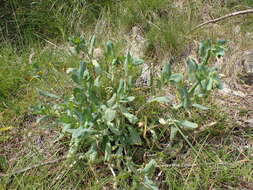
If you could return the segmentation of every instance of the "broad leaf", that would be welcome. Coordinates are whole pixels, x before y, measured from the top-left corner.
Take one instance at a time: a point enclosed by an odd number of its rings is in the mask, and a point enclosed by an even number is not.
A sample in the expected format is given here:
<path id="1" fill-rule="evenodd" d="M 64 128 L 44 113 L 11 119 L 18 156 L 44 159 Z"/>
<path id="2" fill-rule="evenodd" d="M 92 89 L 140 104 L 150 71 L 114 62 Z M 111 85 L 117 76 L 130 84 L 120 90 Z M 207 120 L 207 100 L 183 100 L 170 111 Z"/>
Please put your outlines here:
<path id="1" fill-rule="evenodd" d="M 135 124 L 138 120 L 138 118 L 134 115 L 128 112 L 123 112 L 123 115 L 128 119 L 130 123 Z"/>
<path id="2" fill-rule="evenodd" d="M 126 103 L 134 101 L 135 97 L 134 96 L 131 96 L 123 98 L 119 101 L 122 103 Z"/>
<path id="3" fill-rule="evenodd" d="M 196 104 L 193 104 L 192 106 L 202 110 L 209 110 L 209 108 L 205 106 L 198 104 L 194 103 Z"/>
<path id="4" fill-rule="evenodd" d="M 144 182 L 143 182 L 146 188 L 150 190 L 159 190 L 157 185 L 152 181 L 150 179 L 149 180 L 147 176 L 144 177 Z"/>
<path id="5" fill-rule="evenodd" d="M 180 82 L 183 80 L 183 75 L 178 73 L 174 74 L 172 74 L 169 79 L 171 82 L 179 83 Z"/>
<path id="6" fill-rule="evenodd" d="M 40 95 L 52 98 L 56 98 L 57 99 L 61 98 L 61 97 L 54 94 L 50 93 L 46 91 L 40 90 L 38 90 Z"/>
<path id="7" fill-rule="evenodd" d="M 160 96 L 162 97 L 158 97 L 148 100 L 149 103 L 154 102 L 164 103 L 168 103 L 171 102 L 171 98 L 167 96 Z"/>
<path id="8" fill-rule="evenodd" d="M 178 122 L 179 125 L 188 129 L 195 129 L 199 126 L 197 124 L 186 120 L 182 120 Z"/>
<path id="9" fill-rule="evenodd" d="M 171 64 L 169 63 L 168 63 L 164 64 L 164 65 L 162 73 L 164 79 L 169 79 L 172 73 Z"/>
<path id="10" fill-rule="evenodd" d="M 108 142 L 106 144 L 105 151 L 105 155 L 104 159 L 105 161 L 109 161 L 111 158 L 112 149 L 111 144 L 112 143 Z"/>
<path id="11" fill-rule="evenodd" d="M 100 74 L 102 71 L 102 70 L 99 64 L 96 60 L 92 60 L 92 63 L 95 69 L 96 74 Z"/>
<path id="12" fill-rule="evenodd" d="M 145 168 L 142 169 L 142 172 L 147 175 L 149 175 L 153 174 L 157 165 L 156 161 L 152 159 L 148 164 L 146 164 Z"/>
<path id="13" fill-rule="evenodd" d="M 95 46 L 96 39 L 95 35 L 93 35 L 90 41 L 90 43 L 89 52 L 87 52 L 91 55 L 93 55 L 94 46 Z"/>
<path id="14" fill-rule="evenodd" d="M 130 143 L 130 144 L 135 145 L 140 145 L 142 142 L 140 137 L 137 131 L 138 130 L 135 130 L 132 126 L 128 126 L 128 130 L 130 135 L 130 139 L 128 139 Z"/>
<path id="15" fill-rule="evenodd" d="M 107 101 L 108 106 L 111 107 L 115 104 L 117 96 L 115 92 L 112 97 Z"/>
<path id="16" fill-rule="evenodd" d="M 134 58 L 133 57 L 133 61 L 132 59 L 134 65 L 140 65 L 144 64 L 144 61 L 142 59 Z"/>
<path id="17" fill-rule="evenodd" d="M 170 136 L 170 141 L 173 141 L 175 138 L 178 132 L 178 128 L 174 126 L 171 127 Z"/>
<path id="18" fill-rule="evenodd" d="M 105 115 L 104 116 L 107 121 L 110 122 L 114 120 L 116 116 L 116 111 L 112 109 L 108 108 L 105 112 Z"/>

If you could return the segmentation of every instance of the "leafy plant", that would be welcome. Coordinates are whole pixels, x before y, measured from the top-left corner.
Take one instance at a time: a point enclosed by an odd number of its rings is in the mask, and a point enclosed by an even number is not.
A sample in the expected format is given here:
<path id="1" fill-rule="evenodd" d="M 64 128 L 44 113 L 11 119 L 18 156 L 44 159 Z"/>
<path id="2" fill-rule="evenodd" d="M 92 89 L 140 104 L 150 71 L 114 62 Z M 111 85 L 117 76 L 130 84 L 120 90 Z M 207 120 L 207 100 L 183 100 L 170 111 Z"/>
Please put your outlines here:
<path id="1" fill-rule="evenodd" d="M 78 69 L 68 69 L 68 73 L 71 73 L 71 77 L 75 85 L 74 86 L 71 97 L 62 97 L 42 90 L 38 90 L 41 95 L 57 100 L 56 101 L 39 107 L 38 113 L 44 115 L 39 121 L 48 118 L 54 118 L 55 122 L 62 126 L 62 136 L 66 135 L 70 135 L 69 152 L 69 156 L 72 157 L 78 154 L 81 157 L 86 159 L 91 164 L 103 162 L 109 164 L 117 165 L 117 169 L 127 170 L 131 172 L 135 171 L 135 164 L 132 162 L 133 146 L 140 145 L 143 143 L 138 130 L 135 126 L 138 120 L 131 107 L 131 103 L 135 100 L 135 96 L 131 95 L 133 85 L 133 81 L 129 71 L 144 61 L 135 59 L 128 53 L 123 57 L 116 57 L 113 44 L 109 41 L 106 46 L 105 61 L 112 61 L 105 64 L 109 67 L 103 67 L 98 61 L 93 59 L 93 50 L 95 43 L 94 35 L 88 42 L 83 38 L 71 38 L 71 41 L 75 46 L 77 53 L 84 52 L 88 55 L 88 60 L 81 62 Z M 117 69 L 117 65 L 123 68 L 123 73 L 118 70 L 121 76 L 116 82 L 113 76 Z M 123 162 L 124 168 L 120 167 Z"/>
<path id="2" fill-rule="evenodd" d="M 40 106 L 38 113 L 44 115 L 40 120 L 47 118 L 52 118 L 58 124 L 62 126 L 62 136 L 70 136 L 69 149 L 68 156 L 73 157 L 78 156 L 85 159 L 91 164 L 97 164 L 102 162 L 108 165 L 115 176 L 114 168 L 118 170 L 117 174 L 126 173 L 125 177 L 118 177 L 124 179 L 131 176 L 133 189 L 158 189 L 154 182 L 150 178 L 154 173 L 157 164 L 155 160 L 151 160 L 147 165 L 136 165 L 133 160 L 134 147 L 142 145 L 145 146 L 145 142 L 140 135 L 141 129 L 135 126 L 139 120 L 135 112 L 133 104 L 136 98 L 133 92 L 133 78 L 131 71 L 136 70 L 136 66 L 144 62 L 134 58 L 128 53 L 124 56 L 117 56 L 112 42 L 107 43 L 104 55 L 104 59 L 98 61 L 93 58 L 93 51 L 96 39 L 94 35 L 89 41 L 84 38 L 78 37 L 71 38 L 70 41 L 75 47 L 77 53 L 83 52 L 86 56 L 87 60 L 81 62 L 78 69 L 68 69 L 74 84 L 71 96 L 61 96 L 40 90 L 40 94 L 49 98 L 56 99 L 56 101 Z M 199 125 L 189 120 L 185 117 L 181 118 L 179 112 L 190 112 L 194 108 L 208 110 L 208 108 L 198 103 L 203 99 L 207 97 L 213 89 L 220 86 L 220 82 L 217 69 L 213 67 L 209 66 L 212 59 L 216 57 L 223 56 L 225 48 L 223 41 L 219 41 L 216 45 L 212 45 L 210 40 L 200 43 L 199 54 L 199 64 L 196 59 L 189 58 L 187 62 L 188 70 L 187 74 L 177 73 L 173 73 L 170 64 L 165 64 L 162 73 L 161 78 L 158 82 L 160 88 L 168 84 L 172 84 L 176 88 L 180 103 L 171 107 L 172 113 L 168 118 L 164 119 L 160 118 L 159 122 L 165 126 L 170 127 L 170 141 L 174 140 L 178 132 L 184 137 L 186 141 L 190 144 L 188 140 L 183 133 L 183 129 L 195 130 Z M 170 97 L 164 96 L 159 96 L 147 101 L 148 106 L 154 102 L 165 103 L 171 103 Z M 155 140 L 159 141 L 159 137 Z"/>
<path id="3" fill-rule="evenodd" d="M 163 70 L 162 76 L 158 83 L 160 87 L 161 87 L 169 83 L 175 86 L 179 96 L 180 103 L 173 106 L 174 118 L 169 117 L 167 120 L 161 119 L 160 122 L 161 124 L 171 126 L 171 132 L 170 139 L 173 140 L 178 132 L 179 132 L 184 136 L 181 130 L 181 128 L 193 130 L 197 128 L 198 124 L 192 122 L 184 119 L 177 119 L 176 114 L 177 116 L 178 111 L 184 109 L 189 112 L 195 107 L 202 110 L 208 110 L 209 108 L 197 103 L 206 98 L 207 98 L 211 91 L 217 88 L 221 88 L 221 82 L 219 78 L 218 71 L 210 62 L 215 58 L 219 58 L 224 55 L 225 51 L 225 45 L 226 41 L 220 39 L 214 46 L 210 40 L 200 42 L 198 53 L 199 57 L 199 62 L 191 57 L 187 61 L 187 73 L 185 77 L 182 73 L 172 73 L 171 66 L 170 64 L 165 64 Z M 164 102 L 165 97 L 161 97 L 153 99 L 159 102 Z"/>

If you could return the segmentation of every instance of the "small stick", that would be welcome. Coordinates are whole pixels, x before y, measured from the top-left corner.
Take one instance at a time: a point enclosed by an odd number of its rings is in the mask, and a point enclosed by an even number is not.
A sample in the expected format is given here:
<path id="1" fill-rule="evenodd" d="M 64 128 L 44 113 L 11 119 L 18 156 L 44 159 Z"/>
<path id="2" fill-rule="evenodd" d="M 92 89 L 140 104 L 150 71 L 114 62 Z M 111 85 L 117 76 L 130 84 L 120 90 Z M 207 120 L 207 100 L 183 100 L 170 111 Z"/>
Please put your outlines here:
<path id="1" fill-rule="evenodd" d="M 248 10 L 239 11 L 231 13 L 215 19 L 207 21 L 198 25 L 191 30 L 193 31 L 204 26 L 205 25 L 212 23 L 215 23 L 228 18 L 235 16 L 247 14 L 253 13 L 253 9 L 246 9 Z"/>
<path id="2" fill-rule="evenodd" d="M 66 156 L 55 160 L 39 163 L 41 164 L 36 164 L 32 166 L 18 170 L 14 172 L 8 174 L 4 174 L 0 173 L 0 177 L 10 177 L 16 175 L 21 174 L 28 171 L 42 166 L 49 165 L 61 162 L 61 161 L 66 160 L 67 157 Z"/>
<path id="3" fill-rule="evenodd" d="M 172 167 L 177 168 L 190 168 L 199 166 L 202 164 L 169 164 L 167 165 L 161 165 L 158 167 L 174 168 Z M 243 163 L 252 162 L 251 160 L 239 160 L 241 161 L 237 161 L 233 163 L 224 162 L 214 163 L 207 163 L 204 165 L 211 166 L 215 165 L 226 166 L 230 166 L 230 165 Z"/>

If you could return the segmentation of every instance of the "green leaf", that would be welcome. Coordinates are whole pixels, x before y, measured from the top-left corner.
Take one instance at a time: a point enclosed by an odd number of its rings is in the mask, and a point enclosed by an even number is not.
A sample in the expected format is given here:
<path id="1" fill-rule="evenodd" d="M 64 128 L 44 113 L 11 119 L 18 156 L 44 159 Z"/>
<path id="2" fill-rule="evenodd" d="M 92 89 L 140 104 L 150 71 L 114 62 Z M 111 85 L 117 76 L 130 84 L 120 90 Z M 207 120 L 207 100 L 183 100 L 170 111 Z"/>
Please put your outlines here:
<path id="1" fill-rule="evenodd" d="M 202 62 L 208 61 L 207 59 L 209 56 L 211 48 L 211 40 L 205 40 L 207 41 L 203 41 L 200 43 L 199 50 L 198 52 Z"/>
<path id="2" fill-rule="evenodd" d="M 144 61 L 142 59 L 134 58 L 133 59 L 133 64 L 136 65 L 140 65 L 144 64 Z"/>
<path id="3" fill-rule="evenodd" d="M 114 46 L 112 42 L 110 41 L 109 41 L 106 43 L 107 53 L 109 56 L 114 56 Z"/>
<path id="4" fill-rule="evenodd" d="M 178 83 L 182 81 L 183 79 L 183 75 L 178 73 L 179 74 L 175 73 L 177 74 L 173 74 L 171 75 L 169 80 L 172 82 Z"/>
<path id="5" fill-rule="evenodd" d="M 86 69 L 86 65 L 85 67 L 86 63 L 84 62 L 80 62 L 80 66 L 78 71 L 79 75 L 78 78 L 79 76 L 79 80 L 83 79 L 84 73 Z"/>
<path id="6" fill-rule="evenodd" d="M 195 129 L 199 126 L 197 124 L 186 120 L 180 120 L 182 121 L 178 121 L 178 123 L 179 125 L 188 129 Z"/>
<path id="7" fill-rule="evenodd" d="M 149 180 L 147 176 L 144 177 L 144 182 L 143 182 L 145 186 L 146 187 L 150 190 L 159 190 L 157 185 L 152 181 L 150 179 Z"/>
<path id="8" fill-rule="evenodd" d="M 134 115 L 128 112 L 123 112 L 123 115 L 128 119 L 130 123 L 135 124 L 138 120 L 138 118 Z"/>
<path id="9" fill-rule="evenodd" d="M 61 97 L 54 94 L 50 93 L 46 91 L 40 90 L 38 90 L 40 95 L 52 98 L 56 98 L 57 99 L 61 98 Z"/>
<path id="10" fill-rule="evenodd" d="M 73 129 L 72 136 L 73 139 L 83 139 L 88 137 L 92 134 L 96 134 L 97 132 L 96 130 L 85 128 L 80 127 L 76 129 Z"/>
<path id="11" fill-rule="evenodd" d="M 135 145 L 141 145 L 142 142 L 140 137 L 138 133 L 132 126 L 128 126 L 128 130 L 130 134 L 130 138 L 128 139 L 130 142 L 130 144 Z"/>
<path id="12" fill-rule="evenodd" d="M 107 101 L 107 105 L 110 107 L 111 107 L 116 103 L 116 99 L 117 97 L 116 93 L 114 93 L 111 98 Z"/>
<path id="13" fill-rule="evenodd" d="M 170 137 L 170 141 L 174 141 L 175 138 L 178 132 L 178 128 L 174 126 L 171 126 Z"/>
<path id="14" fill-rule="evenodd" d="M 229 41 L 225 40 L 218 40 L 217 43 L 219 45 L 224 45 Z"/>
<path id="15" fill-rule="evenodd" d="M 111 158 L 111 154 L 112 150 L 111 143 L 109 142 L 106 143 L 105 151 L 105 155 L 104 159 L 105 161 L 109 161 Z"/>
<path id="16" fill-rule="evenodd" d="M 103 71 L 102 70 L 99 64 L 96 60 L 92 60 L 92 63 L 95 69 L 95 73 L 98 74 L 99 74 Z"/>
<path id="17" fill-rule="evenodd" d="M 93 55 L 94 46 L 95 46 L 96 39 L 95 35 L 93 35 L 90 41 L 90 43 L 89 52 L 87 52 L 91 55 Z"/>
<path id="18" fill-rule="evenodd" d="M 191 102 L 188 91 L 186 88 L 187 87 L 183 87 L 178 89 L 180 94 L 181 102 L 182 103 L 184 108 L 187 109 L 188 109 L 191 104 Z"/>
<path id="19" fill-rule="evenodd" d="M 122 93 L 124 89 L 124 82 L 126 82 L 122 79 L 120 79 L 119 86 L 117 90 L 117 94 L 122 94 Z"/>
<path id="20" fill-rule="evenodd" d="M 119 101 L 122 103 L 126 103 L 131 102 L 135 100 L 135 97 L 134 96 L 130 96 L 128 97 L 123 98 Z"/>
<path id="21" fill-rule="evenodd" d="M 196 104 L 193 104 L 192 106 L 202 110 L 209 110 L 209 108 L 205 106 L 198 104 L 194 103 Z"/>
<path id="22" fill-rule="evenodd" d="M 172 73 L 171 64 L 169 63 L 165 63 L 163 69 L 162 74 L 165 79 L 169 79 Z"/>
<path id="23" fill-rule="evenodd" d="M 146 164 L 145 168 L 142 169 L 142 172 L 147 175 L 149 175 L 153 174 L 157 165 L 156 161 L 153 159 L 147 164 Z"/>
<path id="24" fill-rule="evenodd" d="M 118 136 L 122 135 L 122 131 L 121 131 L 116 127 L 114 123 L 110 122 L 108 122 L 106 123 L 109 128 L 111 132 Z"/>
<path id="25" fill-rule="evenodd" d="M 187 65 L 191 80 L 192 79 L 194 79 L 195 72 L 197 71 L 198 67 L 198 66 L 195 60 L 191 58 L 190 57 L 187 61 Z"/>
<path id="26" fill-rule="evenodd" d="M 167 96 L 160 96 L 162 97 L 158 97 L 148 100 L 149 103 L 154 102 L 164 103 L 168 103 L 171 102 L 171 98 Z"/>
<path id="27" fill-rule="evenodd" d="M 105 111 L 105 115 L 104 116 L 107 121 L 110 122 L 114 120 L 116 116 L 116 111 L 110 108 L 109 108 Z"/>
<path id="28" fill-rule="evenodd" d="M 94 162 L 97 160 L 98 154 L 97 147 L 96 143 L 93 143 L 90 148 L 88 152 L 87 151 L 85 155 L 88 157 L 88 160 L 93 163 Z"/>
<path id="29" fill-rule="evenodd" d="M 213 78 L 209 78 L 209 81 L 208 79 L 206 90 L 209 91 L 212 89 L 213 85 Z"/>

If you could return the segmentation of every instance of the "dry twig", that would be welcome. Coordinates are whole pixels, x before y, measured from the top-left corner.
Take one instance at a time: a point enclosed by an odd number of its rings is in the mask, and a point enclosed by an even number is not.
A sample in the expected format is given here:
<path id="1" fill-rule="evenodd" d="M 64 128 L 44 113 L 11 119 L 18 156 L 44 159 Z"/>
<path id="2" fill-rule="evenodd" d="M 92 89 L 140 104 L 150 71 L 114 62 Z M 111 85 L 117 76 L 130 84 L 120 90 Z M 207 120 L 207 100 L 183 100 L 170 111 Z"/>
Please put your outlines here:
<path id="1" fill-rule="evenodd" d="M 65 156 L 63 157 L 62 157 L 58 159 L 49 161 L 43 162 L 39 164 L 36 164 L 32 166 L 18 170 L 14 172 L 8 174 L 4 174 L 0 173 L 0 177 L 10 177 L 16 175 L 21 174 L 28 171 L 42 166 L 49 165 L 61 162 L 61 161 L 66 160 L 67 157 Z"/>
<path id="2" fill-rule="evenodd" d="M 228 18 L 240 15 L 243 15 L 253 13 L 253 9 L 246 9 L 248 10 L 239 11 L 231 13 L 215 19 L 207 21 L 198 25 L 191 30 L 193 31 L 204 26 L 205 25 L 212 23 L 215 23 Z"/>

